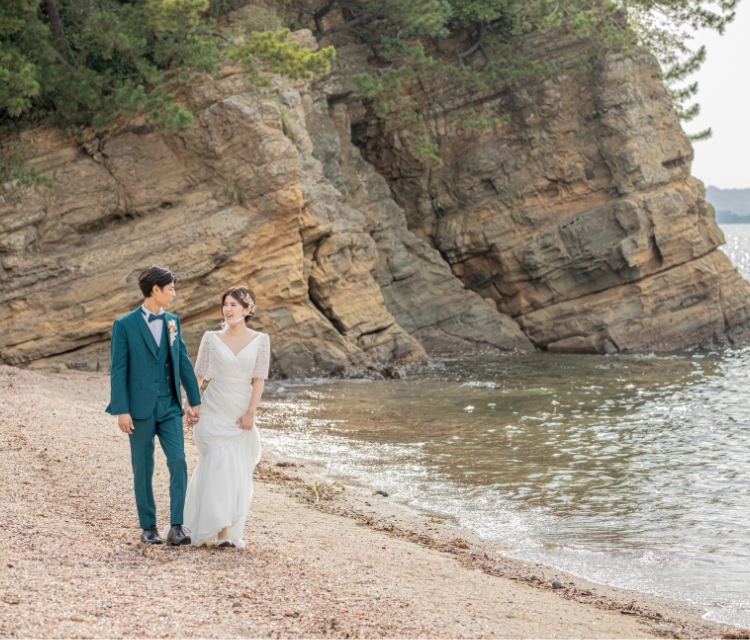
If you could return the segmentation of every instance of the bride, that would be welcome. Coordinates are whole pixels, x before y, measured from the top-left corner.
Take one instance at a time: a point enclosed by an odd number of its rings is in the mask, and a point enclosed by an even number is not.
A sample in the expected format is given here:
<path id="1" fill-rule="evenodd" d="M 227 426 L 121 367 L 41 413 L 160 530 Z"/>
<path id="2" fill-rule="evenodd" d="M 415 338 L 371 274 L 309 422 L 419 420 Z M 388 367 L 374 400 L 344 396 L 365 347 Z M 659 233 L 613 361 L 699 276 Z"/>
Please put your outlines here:
<path id="1" fill-rule="evenodd" d="M 245 326 L 255 312 L 255 294 L 245 287 L 233 287 L 222 295 L 223 331 L 206 331 L 202 339 L 194 370 L 200 386 L 205 379 L 211 381 L 203 396 L 200 417 L 194 428 L 194 441 L 199 451 L 198 464 L 188 484 L 184 514 L 184 525 L 191 530 L 192 545 L 197 546 L 216 541 L 220 548 L 244 547 L 243 532 L 253 493 L 252 480 L 253 469 L 261 457 L 260 435 L 255 424 L 255 413 L 260 401 L 270 363 L 270 341 L 268 335 L 254 331 Z"/>

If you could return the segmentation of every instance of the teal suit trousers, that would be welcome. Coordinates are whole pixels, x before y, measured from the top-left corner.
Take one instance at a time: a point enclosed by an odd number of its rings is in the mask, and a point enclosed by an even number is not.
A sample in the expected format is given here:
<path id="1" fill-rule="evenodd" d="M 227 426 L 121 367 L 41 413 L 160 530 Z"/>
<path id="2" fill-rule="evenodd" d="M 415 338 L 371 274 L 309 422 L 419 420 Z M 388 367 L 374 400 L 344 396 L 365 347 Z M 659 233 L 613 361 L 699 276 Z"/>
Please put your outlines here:
<path id="1" fill-rule="evenodd" d="M 140 525 L 143 530 L 156 526 L 156 507 L 153 493 L 152 480 L 154 469 L 154 437 L 158 438 L 162 449 L 165 455 L 170 476 L 170 524 L 182 524 L 184 504 L 188 481 L 181 408 L 172 394 L 158 396 L 155 409 L 152 415 L 144 419 L 133 419 L 133 433 L 129 435 L 134 479 L 134 486 L 137 510 Z"/>

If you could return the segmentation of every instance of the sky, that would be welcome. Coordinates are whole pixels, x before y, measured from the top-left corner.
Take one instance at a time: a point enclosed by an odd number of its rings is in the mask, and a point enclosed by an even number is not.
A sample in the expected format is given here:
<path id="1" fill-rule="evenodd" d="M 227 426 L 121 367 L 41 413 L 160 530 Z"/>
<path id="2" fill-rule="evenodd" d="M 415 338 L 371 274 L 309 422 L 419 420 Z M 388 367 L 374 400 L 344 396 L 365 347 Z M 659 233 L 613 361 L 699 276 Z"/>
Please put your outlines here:
<path id="1" fill-rule="evenodd" d="M 736 18 L 727 28 L 723 36 L 710 32 L 698 32 L 693 42 L 697 45 L 704 44 L 707 49 L 707 60 L 696 74 L 688 78 L 689 82 L 697 80 L 699 84 L 697 101 L 701 106 L 701 113 L 695 120 L 683 124 L 686 133 L 696 133 L 710 127 L 713 131 L 712 139 L 694 142 L 695 157 L 691 173 L 707 185 L 725 189 L 750 187 L 750 0 L 741 0 L 736 11 Z"/>

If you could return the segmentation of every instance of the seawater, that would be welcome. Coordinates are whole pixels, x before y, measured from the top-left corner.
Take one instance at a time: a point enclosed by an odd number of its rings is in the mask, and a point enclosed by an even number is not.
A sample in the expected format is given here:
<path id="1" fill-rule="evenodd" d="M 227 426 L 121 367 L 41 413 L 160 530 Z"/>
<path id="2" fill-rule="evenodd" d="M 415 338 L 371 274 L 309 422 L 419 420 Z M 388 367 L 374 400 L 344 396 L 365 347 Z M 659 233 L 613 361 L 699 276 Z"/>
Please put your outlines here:
<path id="1" fill-rule="evenodd" d="M 684 600 L 704 607 L 710 619 L 750 627 L 750 352 L 749 348 L 719 352 L 598 356 L 538 354 L 523 356 L 488 356 L 443 360 L 400 381 L 304 381 L 271 383 L 266 399 L 264 441 L 290 458 L 327 466 L 331 476 L 389 492 L 396 501 L 433 515 L 442 515 L 496 543 L 506 555 L 543 563 L 598 582 Z M 726 252 L 744 277 L 750 277 L 750 225 L 723 225 Z"/>

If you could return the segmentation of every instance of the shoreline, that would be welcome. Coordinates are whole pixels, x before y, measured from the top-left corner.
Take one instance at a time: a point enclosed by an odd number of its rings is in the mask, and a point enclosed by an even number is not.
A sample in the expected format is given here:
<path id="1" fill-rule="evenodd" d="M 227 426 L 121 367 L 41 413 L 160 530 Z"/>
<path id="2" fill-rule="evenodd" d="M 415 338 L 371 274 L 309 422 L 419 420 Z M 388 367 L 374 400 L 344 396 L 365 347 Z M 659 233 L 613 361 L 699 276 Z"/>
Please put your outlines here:
<path id="1" fill-rule="evenodd" d="M 650 624 L 652 633 L 669 637 L 703 637 L 750 638 L 750 632 L 734 625 L 705 619 L 706 608 L 687 602 L 636 590 L 599 583 L 551 566 L 506 555 L 500 545 L 483 539 L 472 531 L 457 524 L 443 521 L 405 505 L 389 501 L 358 484 L 341 482 L 335 478 L 328 485 L 345 489 L 340 493 L 319 492 L 325 497 L 316 502 L 316 496 L 305 488 L 323 479 L 322 470 L 310 470 L 303 464 L 286 460 L 277 450 L 269 455 L 264 453 L 262 473 L 268 476 L 267 480 L 283 486 L 289 494 L 317 509 L 356 521 L 362 526 L 454 557 L 464 567 L 522 583 L 571 601 L 641 619 Z M 396 511 L 395 517 L 382 517 L 379 511 Z M 424 525 L 441 524 L 424 530 Z"/>
<path id="2" fill-rule="evenodd" d="M 103 413 L 108 393 L 108 375 L 76 372 L 48 373 L 0 367 L 0 444 L 5 460 L 0 473 L 0 520 L 8 524 L 0 545 L 0 637 L 80 636 L 313 637 L 639 637 L 747 637 L 733 627 L 702 620 L 696 606 L 591 583 L 545 566 L 504 557 L 476 536 L 452 524 L 441 524 L 359 486 L 333 487 L 311 468 L 294 466 L 276 452 L 266 453 L 256 475 L 255 496 L 246 528 L 247 548 L 243 551 L 185 548 L 149 548 L 139 545 L 127 441 L 112 418 Z M 166 463 L 157 446 L 154 485 L 161 525 L 168 503 Z M 189 472 L 195 467 L 196 450 L 189 437 L 185 441 Z"/>

